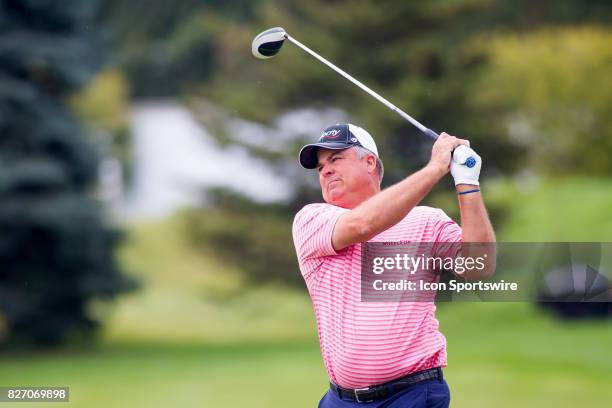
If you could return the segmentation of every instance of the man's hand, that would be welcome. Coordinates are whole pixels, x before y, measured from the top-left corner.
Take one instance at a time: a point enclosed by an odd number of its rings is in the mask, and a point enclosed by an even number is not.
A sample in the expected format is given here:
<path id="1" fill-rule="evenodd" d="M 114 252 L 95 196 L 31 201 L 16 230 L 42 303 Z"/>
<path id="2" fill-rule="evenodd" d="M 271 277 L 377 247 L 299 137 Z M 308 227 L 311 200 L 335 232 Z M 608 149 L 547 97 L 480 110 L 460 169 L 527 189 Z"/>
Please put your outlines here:
<path id="1" fill-rule="evenodd" d="M 455 185 L 463 184 L 479 186 L 479 178 L 482 162 L 481 157 L 473 150 L 467 146 L 461 145 L 454 150 L 450 167 L 450 170 L 455 182 Z M 471 157 L 473 160 L 468 161 Z"/>
<path id="2" fill-rule="evenodd" d="M 449 171 L 451 163 L 451 158 L 453 150 L 459 146 L 465 146 L 469 148 L 469 141 L 464 139 L 460 139 L 443 132 L 433 145 L 432 150 L 431 158 L 427 166 L 433 167 L 440 173 L 440 177 L 444 176 Z"/>

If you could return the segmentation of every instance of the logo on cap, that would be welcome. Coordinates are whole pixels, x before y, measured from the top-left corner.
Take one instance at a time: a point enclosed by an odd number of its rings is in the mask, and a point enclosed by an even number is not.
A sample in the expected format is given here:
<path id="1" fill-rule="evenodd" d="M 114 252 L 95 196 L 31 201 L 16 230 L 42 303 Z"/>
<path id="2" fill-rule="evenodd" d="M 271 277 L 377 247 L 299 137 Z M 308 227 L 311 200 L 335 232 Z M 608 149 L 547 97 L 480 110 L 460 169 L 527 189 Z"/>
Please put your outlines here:
<path id="1" fill-rule="evenodd" d="M 323 141 L 325 139 L 336 139 L 342 135 L 342 131 L 338 129 L 332 129 L 325 131 L 321 136 L 319 140 L 319 141 Z"/>

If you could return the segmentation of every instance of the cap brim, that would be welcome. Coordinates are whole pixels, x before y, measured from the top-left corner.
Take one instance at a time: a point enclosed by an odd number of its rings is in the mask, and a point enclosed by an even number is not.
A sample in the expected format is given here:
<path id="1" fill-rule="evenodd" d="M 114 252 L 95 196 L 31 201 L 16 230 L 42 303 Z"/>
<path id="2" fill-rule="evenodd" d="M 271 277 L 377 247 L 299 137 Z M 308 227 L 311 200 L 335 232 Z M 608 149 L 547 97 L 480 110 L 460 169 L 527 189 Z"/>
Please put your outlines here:
<path id="1" fill-rule="evenodd" d="M 354 146 L 343 143 L 324 142 L 326 143 L 317 143 L 309 144 L 305 146 L 300 150 L 299 155 L 299 161 L 302 166 L 307 169 L 313 169 L 317 167 L 318 161 L 317 152 L 320 147 L 336 150 L 346 149 Z"/>

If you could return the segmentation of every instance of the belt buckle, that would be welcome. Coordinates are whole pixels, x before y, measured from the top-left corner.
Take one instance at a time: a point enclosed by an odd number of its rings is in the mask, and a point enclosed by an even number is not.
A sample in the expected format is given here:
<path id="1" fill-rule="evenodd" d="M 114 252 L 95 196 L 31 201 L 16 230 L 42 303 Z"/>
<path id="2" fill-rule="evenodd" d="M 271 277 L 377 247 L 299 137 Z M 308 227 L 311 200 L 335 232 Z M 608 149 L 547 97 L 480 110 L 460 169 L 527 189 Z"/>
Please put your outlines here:
<path id="1" fill-rule="evenodd" d="M 357 402 L 360 403 L 367 403 L 375 401 L 373 400 L 375 399 L 364 400 L 360 400 L 358 391 L 369 391 L 370 389 L 370 387 L 364 387 L 366 388 L 362 388 L 354 389 L 354 394 Z"/>

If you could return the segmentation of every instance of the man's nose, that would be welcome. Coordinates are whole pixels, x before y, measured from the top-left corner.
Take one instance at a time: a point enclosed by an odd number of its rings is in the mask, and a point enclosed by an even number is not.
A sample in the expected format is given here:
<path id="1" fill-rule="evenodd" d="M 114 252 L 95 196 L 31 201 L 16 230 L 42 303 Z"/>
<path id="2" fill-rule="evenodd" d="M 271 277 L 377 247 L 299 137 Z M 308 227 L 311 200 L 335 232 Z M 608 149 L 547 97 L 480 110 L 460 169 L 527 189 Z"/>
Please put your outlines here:
<path id="1" fill-rule="evenodd" d="M 323 176 L 327 177 L 328 176 L 332 174 L 333 174 L 333 169 L 331 165 L 327 164 L 325 165 L 324 165 L 321 172 L 322 172 Z"/>

